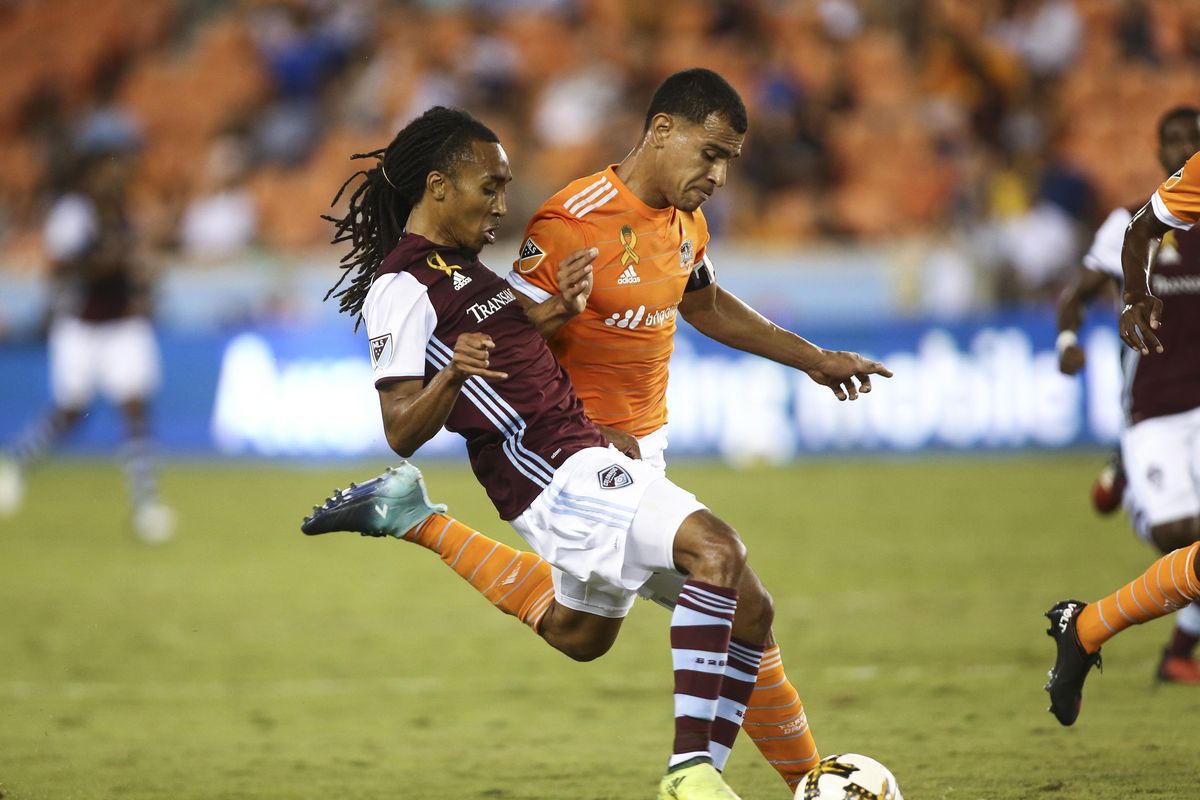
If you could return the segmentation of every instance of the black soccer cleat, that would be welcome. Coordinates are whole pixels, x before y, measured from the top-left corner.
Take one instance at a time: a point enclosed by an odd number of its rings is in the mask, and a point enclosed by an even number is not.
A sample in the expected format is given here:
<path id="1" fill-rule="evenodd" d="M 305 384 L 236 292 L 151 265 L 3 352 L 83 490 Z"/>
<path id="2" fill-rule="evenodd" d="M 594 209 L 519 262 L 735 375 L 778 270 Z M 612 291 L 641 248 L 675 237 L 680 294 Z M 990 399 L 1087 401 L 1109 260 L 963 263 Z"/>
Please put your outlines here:
<path id="1" fill-rule="evenodd" d="M 340 531 L 357 532 L 365 536 L 390 536 L 401 538 L 433 513 L 441 513 L 447 510 L 445 505 L 431 503 L 422 476 L 418 469 L 405 461 L 398 466 L 390 468 L 381 475 L 361 484 L 351 483 L 347 489 L 337 491 L 320 506 L 314 506 L 312 514 L 304 518 L 301 529 L 308 536 Z"/>
<path id="2" fill-rule="evenodd" d="M 1087 604 L 1076 600 L 1065 600 L 1058 603 L 1044 614 L 1051 621 L 1047 634 L 1055 640 L 1057 648 L 1056 663 L 1049 673 L 1050 679 L 1044 688 L 1050 694 L 1050 711 L 1063 726 L 1070 726 L 1075 722 L 1080 712 L 1083 685 L 1088 673 L 1093 666 L 1101 667 L 1101 652 L 1087 653 L 1080 642 L 1076 628 L 1078 615 Z"/>

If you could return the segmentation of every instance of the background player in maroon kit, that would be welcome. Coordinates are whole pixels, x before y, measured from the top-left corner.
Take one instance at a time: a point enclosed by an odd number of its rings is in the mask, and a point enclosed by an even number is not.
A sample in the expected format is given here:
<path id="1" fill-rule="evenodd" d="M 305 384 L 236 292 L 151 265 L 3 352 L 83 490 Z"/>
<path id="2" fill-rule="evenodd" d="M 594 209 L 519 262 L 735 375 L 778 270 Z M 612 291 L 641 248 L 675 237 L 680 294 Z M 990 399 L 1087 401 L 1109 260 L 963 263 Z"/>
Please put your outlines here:
<path id="1" fill-rule="evenodd" d="M 1168 324 L 1162 328 L 1163 352 L 1145 355 L 1129 349 L 1123 350 L 1123 366 L 1126 376 L 1123 399 L 1127 427 L 1120 446 L 1130 485 L 1124 502 L 1135 531 L 1165 554 L 1200 538 L 1200 487 L 1197 483 L 1200 454 L 1197 432 L 1200 428 L 1200 282 L 1200 234 L 1194 229 L 1167 233 L 1157 254 L 1150 286 L 1162 300 Z M 1083 321 L 1084 307 L 1114 283 L 1122 284 L 1121 249 L 1127 227 L 1141 205 L 1113 210 L 1097 233 L 1080 274 L 1059 302 L 1059 365 L 1067 375 L 1080 371 L 1086 356 L 1076 334 Z M 1160 680 L 1200 685 L 1200 670 L 1193 655 L 1200 636 L 1200 609 L 1193 605 L 1176 614 L 1176 628 L 1156 671 Z M 1178 171 L 1200 147 L 1200 108 L 1179 106 L 1165 113 L 1158 124 L 1159 160 L 1168 176 Z"/>
<path id="2" fill-rule="evenodd" d="M 438 552 L 442 559 L 498 607 L 524 621 L 554 647 L 581 661 L 596 658 L 610 648 L 639 589 L 654 572 L 680 572 L 687 576 L 673 615 L 670 634 L 675 680 L 675 739 L 659 798 L 736 798 L 714 767 L 709 745 L 732 746 L 753 687 L 773 617 L 770 597 L 746 564 L 746 550 L 735 531 L 652 467 L 617 450 L 587 417 L 565 374 L 509 285 L 477 259 L 506 214 L 507 158 L 494 133 L 464 112 L 437 107 L 411 123 L 383 150 L 365 155 L 380 158 L 351 197 L 336 240 L 353 243 L 346 269 L 356 277 L 340 295 L 342 310 L 365 319 L 387 440 L 397 453 L 408 456 L 444 427 L 465 437 L 473 471 L 499 512 L 537 552 L 522 554 L 445 516 L 429 505 L 415 469 L 407 465 L 330 500 L 302 526 L 308 534 L 348 529 L 409 539 Z M 591 291 L 593 248 L 569 255 L 561 271 L 559 304 L 577 313 Z M 558 568 L 554 575 L 536 568 L 543 559 Z M 535 313 L 559 313 L 552 302 Z"/>
<path id="3" fill-rule="evenodd" d="M 44 234 L 45 246 L 52 260 L 52 318 L 49 334 L 52 412 L 26 427 L 0 459 L 0 515 L 14 513 L 20 503 L 25 472 L 79 423 L 99 392 L 120 409 L 128 429 L 122 456 L 131 482 L 133 532 L 145 542 L 161 542 L 172 536 L 174 515 L 159 499 L 149 426 L 149 402 L 159 383 L 159 355 L 149 317 L 149 283 L 137 254 L 137 236 L 128 214 L 127 194 L 141 141 L 137 131 L 104 119 L 84 128 L 79 137 L 75 190 L 59 198 L 48 213 Z"/>

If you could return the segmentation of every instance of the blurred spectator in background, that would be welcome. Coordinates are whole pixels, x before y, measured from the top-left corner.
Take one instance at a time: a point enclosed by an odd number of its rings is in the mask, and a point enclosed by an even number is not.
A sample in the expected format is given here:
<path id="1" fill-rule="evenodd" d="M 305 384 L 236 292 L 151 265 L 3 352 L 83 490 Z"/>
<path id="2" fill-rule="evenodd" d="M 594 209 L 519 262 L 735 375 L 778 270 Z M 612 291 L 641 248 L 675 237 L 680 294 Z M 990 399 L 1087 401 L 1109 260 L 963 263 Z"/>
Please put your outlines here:
<path id="1" fill-rule="evenodd" d="M 141 142 L 141 131 L 130 115 L 108 107 L 91 114 L 76 138 L 72 190 L 53 202 L 45 222 L 44 243 L 52 262 L 53 304 L 48 341 L 53 411 L 21 432 L 0 461 L 0 515 L 12 514 L 21 502 L 25 472 L 81 422 L 98 393 L 120 408 L 128 427 L 123 455 L 131 485 L 133 530 L 142 541 L 163 542 L 173 534 L 174 515 L 159 499 L 149 426 L 149 402 L 159 383 L 159 354 L 149 319 L 149 281 L 137 253 L 137 240 L 128 208 L 128 192 Z"/>
<path id="2" fill-rule="evenodd" d="M 206 159 L 204 183 L 201 194 L 194 198 L 185 210 L 180 228 L 180 242 L 183 253 L 196 260 L 213 261 L 230 258 L 243 253 L 255 239 L 258 222 L 256 200 L 244 183 L 252 161 L 248 142 L 232 134 L 213 142 Z"/>

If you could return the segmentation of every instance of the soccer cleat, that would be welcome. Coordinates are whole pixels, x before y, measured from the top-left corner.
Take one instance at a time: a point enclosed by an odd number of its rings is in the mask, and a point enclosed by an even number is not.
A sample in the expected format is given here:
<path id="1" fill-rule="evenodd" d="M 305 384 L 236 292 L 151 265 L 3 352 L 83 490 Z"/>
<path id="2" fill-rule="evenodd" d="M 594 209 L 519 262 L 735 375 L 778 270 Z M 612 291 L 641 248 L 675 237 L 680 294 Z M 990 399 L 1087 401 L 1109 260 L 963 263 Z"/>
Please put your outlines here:
<path id="1" fill-rule="evenodd" d="M 1185 685 L 1200 685 L 1200 667 L 1194 657 L 1174 655 L 1165 650 L 1156 671 L 1156 677 L 1158 681 L 1166 683 L 1175 683 Z"/>
<path id="2" fill-rule="evenodd" d="M 1094 509 L 1102 515 L 1108 515 L 1114 512 L 1121 506 L 1127 482 L 1120 451 L 1116 450 L 1110 457 L 1093 483 L 1091 490 L 1091 499 Z"/>
<path id="3" fill-rule="evenodd" d="M 24 477 L 18 463 L 8 457 L 0 458 L 0 518 L 14 515 L 19 508 L 24 494 Z"/>
<path id="4" fill-rule="evenodd" d="M 1051 703 L 1049 709 L 1063 726 L 1070 726 L 1077 720 L 1081 706 L 1083 685 L 1090 668 L 1101 665 L 1100 651 L 1088 654 L 1079 641 L 1076 627 L 1078 615 L 1087 604 L 1076 600 L 1065 600 L 1058 603 L 1044 614 L 1051 622 L 1046 634 L 1055 639 L 1057 647 L 1056 664 L 1049 672 L 1050 678 L 1044 688 L 1049 693 Z"/>
<path id="5" fill-rule="evenodd" d="M 726 784 L 721 775 L 708 760 L 700 759 L 693 763 L 685 762 L 686 766 L 681 766 L 670 771 L 665 775 L 660 783 L 658 800 L 740 800 L 737 794 Z"/>
<path id="6" fill-rule="evenodd" d="M 366 536 L 390 536 L 401 538 L 433 513 L 444 513 L 448 508 L 442 504 L 434 504 L 430 501 L 420 470 L 407 462 L 402 462 L 399 466 L 388 468 L 382 475 L 360 484 L 351 483 L 347 490 L 337 490 L 323 505 L 314 507 L 312 514 L 304 518 L 301 530 L 308 536 L 340 531 L 357 532 Z"/>
<path id="7" fill-rule="evenodd" d="M 169 507 L 157 502 L 149 502 L 141 505 L 136 508 L 133 515 L 133 524 L 135 536 L 141 541 L 148 544 L 161 544 L 174 537 L 176 519 L 174 513 Z"/>

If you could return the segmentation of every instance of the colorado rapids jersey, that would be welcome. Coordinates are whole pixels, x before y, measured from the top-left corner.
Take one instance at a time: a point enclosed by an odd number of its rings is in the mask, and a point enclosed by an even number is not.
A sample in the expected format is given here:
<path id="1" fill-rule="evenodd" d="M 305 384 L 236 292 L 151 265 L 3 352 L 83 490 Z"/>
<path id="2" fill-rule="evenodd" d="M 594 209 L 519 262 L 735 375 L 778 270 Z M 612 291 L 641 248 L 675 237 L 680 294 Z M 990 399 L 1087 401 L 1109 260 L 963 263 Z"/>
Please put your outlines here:
<path id="1" fill-rule="evenodd" d="M 527 320 L 511 286 L 482 264 L 474 253 L 437 246 L 420 236 L 408 233 L 381 265 L 363 306 L 377 388 L 387 382 L 419 378 L 426 384 L 451 361 L 455 344 L 460 334 L 477 331 L 489 334 L 497 346 L 490 352 L 490 369 L 508 374 L 508 380 L 491 382 L 475 377 L 467 379 L 444 427 L 465 437 L 473 471 L 504 520 L 517 518 L 549 484 L 555 470 L 572 454 L 587 447 L 606 447 L 608 442 L 586 417 L 568 379 L 535 327 Z"/>

